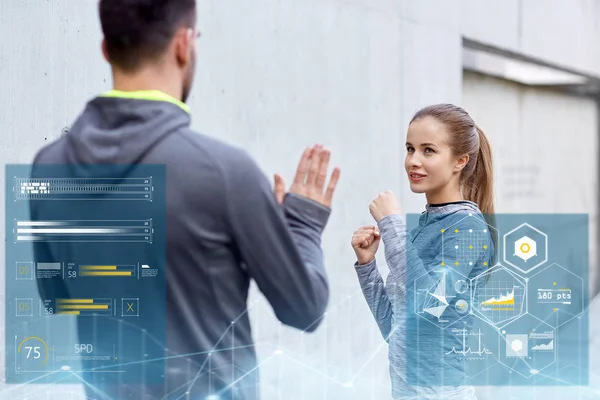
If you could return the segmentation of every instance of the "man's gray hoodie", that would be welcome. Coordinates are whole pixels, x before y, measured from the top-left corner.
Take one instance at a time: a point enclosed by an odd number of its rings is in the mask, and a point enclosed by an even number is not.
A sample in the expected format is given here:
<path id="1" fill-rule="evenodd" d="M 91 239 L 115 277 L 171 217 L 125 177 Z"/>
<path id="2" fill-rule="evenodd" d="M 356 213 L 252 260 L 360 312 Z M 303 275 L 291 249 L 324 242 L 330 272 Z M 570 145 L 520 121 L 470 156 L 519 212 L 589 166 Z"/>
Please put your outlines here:
<path id="1" fill-rule="evenodd" d="M 187 391 L 192 399 L 203 398 L 224 388 L 233 387 L 218 394 L 220 399 L 255 399 L 259 396 L 256 359 L 247 307 L 247 299 L 251 278 L 255 281 L 282 323 L 302 330 L 313 331 L 318 325 L 328 302 L 329 293 L 321 245 L 321 235 L 330 214 L 330 209 L 298 195 L 288 193 L 282 206 L 276 203 L 269 181 L 245 151 L 190 130 L 190 114 L 183 104 L 161 93 L 153 92 L 154 100 L 144 99 L 145 93 L 133 98 L 115 92 L 110 96 L 100 96 L 91 100 L 68 133 L 38 152 L 34 164 L 121 164 L 162 164 L 166 166 L 166 258 L 167 262 L 166 301 L 166 346 L 169 350 L 164 386 L 145 388 L 145 399 L 179 398 Z M 140 387 L 101 388 L 110 398 L 140 398 Z M 219 343 L 226 343 L 229 349 L 216 352 L 207 363 L 207 354 Z M 55 289 L 42 286 L 39 291 L 50 292 Z M 191 371 L 193 383 L 189 381 L 190 365 L 197 370 Z M 236 321 L 234 330 L 229 329 L 232 321 Z M 43 219 L 52 217 L 39 215 Z"/>

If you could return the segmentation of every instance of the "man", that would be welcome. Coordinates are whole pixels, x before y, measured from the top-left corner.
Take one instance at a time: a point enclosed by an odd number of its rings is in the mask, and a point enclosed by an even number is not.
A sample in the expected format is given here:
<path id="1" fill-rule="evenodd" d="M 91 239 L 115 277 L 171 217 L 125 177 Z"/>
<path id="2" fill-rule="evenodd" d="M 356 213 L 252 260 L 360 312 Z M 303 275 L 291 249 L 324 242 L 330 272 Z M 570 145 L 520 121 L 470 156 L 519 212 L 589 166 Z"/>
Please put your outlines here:
<path id="1" fill-rule="evenodd" d="M 102 51 L 112 68 L 115 89 L 91 100 L 68 133 L 38 153 L 34 164 L 161 164 L 166 165 L 167 276 L 166 303 L 166 373 L 164 385 L 103 385 L 101 380 L 86 388 L 91 398 L 185 398 L 258 399 L 255 355 L 246 304 L 250 279 L 254 279 L 282 323 L 306 331 L 313 331 L 318 325 L 328 302 L 329 293 L 321 247 L 321 235 L 329 216 L 332 198 L 340 173 L 336 167 L 326 185 L 330 153 L 319 145 L 304 150 L 291 190 L 287 194 L 281 177 L 275 176 L 275 196 L 267 180 L 246 152 L 190 130 L 189 108 L 185 103 L 193 81 L 196 57 L 196 0 L 99 0 L 99 13 L 104 36 Z M 57 295 L 61 288 L 44 287 L 42 282 L 40 290 L 46 296 Z M 51 218 L 36 210 L 37 218 Z M 229 329 L 234 320 L 236 329 Z"/>

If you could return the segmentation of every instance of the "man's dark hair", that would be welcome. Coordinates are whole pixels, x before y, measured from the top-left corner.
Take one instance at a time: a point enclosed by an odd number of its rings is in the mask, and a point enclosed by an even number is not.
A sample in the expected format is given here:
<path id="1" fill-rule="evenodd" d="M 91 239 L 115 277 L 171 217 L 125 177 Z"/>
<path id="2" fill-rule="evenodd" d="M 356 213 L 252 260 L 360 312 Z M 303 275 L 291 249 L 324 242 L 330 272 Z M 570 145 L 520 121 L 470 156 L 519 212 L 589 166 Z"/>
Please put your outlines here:
<path id="1" fill-rule="evenodd" d="M 196 0 L 99 0 L 99 15 L 104 36 L 106 49 L 111 64 L 127 72 L 135 71 L 145 62 L 157 59 L 167 48 L 177 29 L 183 26 L 194 27 L 196 20 Z"/>

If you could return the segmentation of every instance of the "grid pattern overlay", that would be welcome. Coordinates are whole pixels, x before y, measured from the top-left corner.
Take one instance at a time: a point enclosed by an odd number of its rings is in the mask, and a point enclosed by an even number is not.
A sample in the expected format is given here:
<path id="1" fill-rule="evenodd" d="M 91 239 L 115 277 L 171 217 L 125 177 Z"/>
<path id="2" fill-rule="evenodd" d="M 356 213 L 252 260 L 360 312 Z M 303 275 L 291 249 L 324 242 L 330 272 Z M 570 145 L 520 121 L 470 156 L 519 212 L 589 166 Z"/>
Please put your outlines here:
<path id="1" fill-rule="evenodd" d="M 444 264 L 459 269 L 470 270 L 481 259 L 483 254 L 490 251 L 488 247 L 489 239 L 489 233 L 487 229 L 483 230 L 474 230 L 472 229 L 466 230 L 451 229 L 442 233 L 443 237 L 443 247 L 442 260 Z M 452 235 L 456 235 L 456 240 L 449 240 L 454 239 Z"/>

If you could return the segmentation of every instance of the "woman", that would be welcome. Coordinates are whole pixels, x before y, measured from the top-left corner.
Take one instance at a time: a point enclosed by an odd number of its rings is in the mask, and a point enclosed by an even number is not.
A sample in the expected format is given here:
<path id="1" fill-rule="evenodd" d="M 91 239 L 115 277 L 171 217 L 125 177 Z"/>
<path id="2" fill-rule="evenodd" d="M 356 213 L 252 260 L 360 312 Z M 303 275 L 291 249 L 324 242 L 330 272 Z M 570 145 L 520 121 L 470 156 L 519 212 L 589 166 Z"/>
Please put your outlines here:
<path id="1" fill-rule="evenodd" d="M 493 177 L 491 148 L 485 135 L 464 109 L 450 104 L 438 104 L 421 109 L 413 118 L 407 132 L 405 167 L 412 192 L 426 194 L 427 206 L 415 229 L 408 233 L 401 208 L 391 191 L 381 193 L 370 205 L 370 211 L 378 226 L 361 227 L 353 233 L 352 245 L 357 257 L 355 268 L 364 296 L 389 347 L 390 374 L 392 381 L 392 394 L 395 399 L 475 399 L 474 391 L 465 380 L 469 359 L 463 340 L 472 325 L 470 279 L 484 272 L 493 262 L 494 242 L 487 222 L 493 222 Z M 375 257 L 381 238 L 385 244 L 385 256 L 390 271 L 385 285 L 377 268 Z"/>

